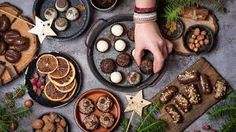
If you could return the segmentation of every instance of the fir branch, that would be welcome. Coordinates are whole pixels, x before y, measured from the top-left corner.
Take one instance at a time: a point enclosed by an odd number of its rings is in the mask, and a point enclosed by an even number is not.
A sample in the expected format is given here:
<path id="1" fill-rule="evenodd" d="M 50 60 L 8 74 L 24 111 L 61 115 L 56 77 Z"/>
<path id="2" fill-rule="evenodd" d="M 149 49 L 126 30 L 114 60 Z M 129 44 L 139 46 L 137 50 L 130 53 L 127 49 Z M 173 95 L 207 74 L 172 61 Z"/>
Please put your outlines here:
<path id="1" fill-rule="evenodd" d="M 9 118 L 9 119 L 14 121 L 18 119 L 22 118 L 28 115 L 31 111 L 31 109 L 27 107 L 20 107 L 12 111 L 5 115 L 3 116 L 8 118 Z"/>
<path id="2" fill-rule="evenodd" d="M 214 108 L 209 112 L 207 113 L 209 117 L 213 119 L 220 118 L 225 117 L 223 116 L 232 117 L 236 117 L 236 104 L 225 104 Z"/>
<path id="3" fill-rule="evenodd" d="M 222 126 L 221 131 L 222 132 L 234 132 L 236 129 L 236 118 L 232 119 L 230 119 L 227 123 Z"/>
<path id="4" fill-rule="evenodd" d="M 121 124 L 121 131 L 123 132 L 127 132 L 125 131 L 129 128 L 127 128 L 129 123 L 129 118 L 124 118 Z"/>
<path id="5" fill-rule="evenodd" d="M 168 126 L 168 124 L 164 121 L 159 119 L 154 122 L 145 127 L 143 127 L 143 128 L 138 130 L 137 132 L 163 132 Z"/>

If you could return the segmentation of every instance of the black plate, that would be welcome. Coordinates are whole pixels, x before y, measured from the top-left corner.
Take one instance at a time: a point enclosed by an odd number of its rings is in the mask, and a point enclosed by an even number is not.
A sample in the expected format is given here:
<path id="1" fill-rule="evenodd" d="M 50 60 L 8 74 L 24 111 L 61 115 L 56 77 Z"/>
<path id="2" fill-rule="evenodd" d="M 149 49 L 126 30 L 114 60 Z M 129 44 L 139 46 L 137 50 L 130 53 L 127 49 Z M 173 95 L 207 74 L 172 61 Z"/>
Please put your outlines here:
<path id="1" fill-rule="evenodd" d="M 136 65 L 134 60 L 132 58 L 132 65 L 127 68 L 123 68 L 119 67 L 118 66 L 117 71 L 121 71 L 122 73 L 126 75 L 130 71 L 136 71 L 140 73 L 141 73 L 143 78 L 141 83 L 137 85 L 129 85 L 124 75 L 123 81 L 119 84 L 115 84 L 111 82 L 109 78 L 110 74 L 104 74 L 101 70 L 99 65 L 102 59 L 109 58 L 115 59 L 117 55 L 119 52 L 115 51 L 114 46 L 110 47 L 110 49 L 105 53 L 99 53 L 96 48 L 95 44 L 98 39 L 102 38 L 106 38 L 110 40 L 112 45 L 114 42 L 110 33 L 110 28 L 113 24 L 118 23 L 123 25 L 126 30 L 127 33 L 127 29 L 131 28 L 133 25 L 133 19 L 132 15 L 119 15 L 110 18 L 106 20 L 102 19 L 101 19 L 94 25 L 90 31 L 90 32 L 87 37 L 86 44 L 88 48 L 87 54 L 88 58 L 87 57 L 90 68 L 95 76 L 105 85 L 109 88 L 111 88 L 114 90 L 128 92 L 138 91 L 151 85 L 155 82 L 157 82 L 159 78 L 160 79 L 162 74 L 158 74 L 146 75 L 142 74 L 139 69 Z M 131 54 L 131 52 L 134 47 L 134 42 L 130 41 L 127 36 L 126 34 L 121 37 L 117 37 L 126 41 L 128 47 L 125 52 Z M 151 58 L 152 56 L 151 54 L 147 54 L 146 58 Z M 117 39 L 116 37 L 114 40 Z"/>
<path id="2" fill-rule="evenodd" d="M 74 100 L 78 94 L 82 85 L 82 73 L 79 64 L 70 56 L 64 53 L 51 52 L 49 53 L 44 53 L 42 54 L 32 61 L 28 68 L 27 67 L 25 78 L 25 84 L 28 88 L 28 92 L 31 98 L 35 101 L 42 105 L 47 107 L 51 107 L 55 108 L 62 107 L 68 104 Z M 32 85 L 30 81 L 30 80 L 37 69 L 36 66 L 37 59 L 44 54 L 51 54 L 55 56 L 61 56 L 65 58 L 69 61 L 75 66 L 76 74 L 75 76 L 77 80 L 77 90 L 76 90 L 74 95 L 69 101 L 65 102 L 55 102 L 48 100 L 44 94 L 43 95 L 43 91 L 41 95 L 42 96 L 37 96 L 33 90 Z"/>
<path id="3" fill-rule="evenodd" d="M 48 37 L 59 41 L 64 41 L 73 39 L 81 35 L 85 30 L 89 23 L 90 17 L 90 6 L 88 0 L 68 0 L 69 2 L 70 7 L 78 7 L 79 4 L 83 4 L 85 8 L 86 9 L 82 12 L 80 12 L 80 16 L 77 20 L 73 21 L 67 21 L 70 23 L 65 31 L 59 31 L 54 27 L 54 23 L 53 21 L 52 28 L 55 32 L 58 35 L 54 37 Z M 44 16 L 44 11 L 48 8 L 55 8 L 54 4 L 56 0 L 35 0 L 34 6 L 33 9 L 33 15 L 40 17 L 42 20 L 46 20 Z M 65 12 L 61 13 L 62 12 L 58 12 L 58 15 L 62 17 L 65 17 Z"/>
<path id="4" fill-rule="evenodd" d="M 194 25 L 190 27 L 189 27 L 186 32 L 183 38 L 185 48 L 191 52 L 194 53 L 198 54 L 204 52 L 208 52 L 212 49 L 214 42 L 214 36 L 215 38 L 213 31 L 209 28 L 207 26 L 201 25 Z M 200 47 L 198 52 L 193 52 L 190 48 L 189 50 L 188 44 L 188 40 L 191 36 L 191 35 L 195 28 L 199 28 L 201 31 L 204 30 L 207 32 L 206 37 L 209 41 L 209 44 L 208 45 L 204 45 L 204 47 Z"/>
<path id="5" fill-rule="evenodd" d="M 55 112 L 60 118 L 65 120 L 67 125 L 67 128 L 66 126 L 65 132 L 70 132 L 70 125 L 68 121 L 65 117 L 60 114 Z M 43 116 L 46 115 L 50 114 L 50 111 L 49 113 L 45 113 L 38 117 L 37 119 L 42 119 Z M 33 129 L 32 128 L 32 132 L 35 132 L 37 130 Z"/>

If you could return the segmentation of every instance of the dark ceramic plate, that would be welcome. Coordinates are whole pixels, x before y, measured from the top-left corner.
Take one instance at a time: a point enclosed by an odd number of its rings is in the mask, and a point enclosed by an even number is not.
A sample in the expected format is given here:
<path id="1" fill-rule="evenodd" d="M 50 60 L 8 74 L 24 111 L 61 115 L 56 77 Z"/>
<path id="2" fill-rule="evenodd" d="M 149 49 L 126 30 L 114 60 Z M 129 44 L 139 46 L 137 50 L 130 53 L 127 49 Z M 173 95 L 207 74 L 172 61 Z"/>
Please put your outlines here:
<path id="1" fill-rule="evenodd" d="M 52 28 L 55 32 L 58 35 L 54 37 L 49 37 L 59 41 L 64 41 L 73 39 L 81 35 L 85 30 L 89 23 L 90 17 L 90 6 L 88 0 L 68 0 L 69 4 L 69 7 L 76 7 L 80 12 L 80 17 L 74 21 L 67 21 L 70 23 L 65 31 L 57 31 L 59 30 L 55 29 L 54 23 L 53 21 Z M 44 16 L 44 11 L 48 8 L 55 8 L 55 4 L 54 6 L 56 0 L 35 0 L 34 6 L 33 9 L 33 16 L 37 16 L 41 18 L 42 20 L 46 20 Z M 58 12 L 58 16 L 66 18 L 65 17 L 66 12 L 60 13 L 62 12 Z"/>
<path id="2" fill-rule="evenodd" d="M 184 45 L 186 49 L 187 49 L 191 52 L 196 53 L 196 54 L 204 52 L 208 52 L 212 49 L 214 42 L 214 36 L 215 38 L 213 31 L 209 28 L 207 26 L 201 25 L 194 25 L 190 27 L 189 27 L 186 32 L 183 38 Z M 193 32 L 195 28 L 199 28 L 202 32 L 203 30 L 207 32 L 206 37 L 209 41 L 209 44 L 207 45 L 202 46 L 204 47 L 200 47 L 198 52 L 193 52 L 188 46 L 188 41 L 190 37 L 191 39 L 192 32 Z"/>
<path id="3" fill-rule="evenodd" d="M 65 117 L 58 113 L 56 113 L 60 118 L 65 120 L 67 125 L 67 128 L 66 126 L 65 132 L 70 132 L 70 125 L 68 121 Z M 43 114 L 36 119 L 43 119 L 41 118 L 45 115 L 51 114 L 49 113 L 45 113 Z M 35 132 L 37 130 L 34 129 L 31 131 Z"/>
<path id="4" fill-rule="evenodd" d="M 86 44 L 88 48 L 87 57 L 88 55 L 88 61 L 90 68 L 96 77 L 105 85 L 109 88 L 111 88 L 114 90 L 129 92 L 137 91 L 147 87 L 151 85 L 155 82 L 160 78 L 160 74 L 154 74 L 146 75 L 142 73 L 136 64 L 131 54 L 131 53 L 134 48 L 134 42 L 130 40 L 129 39 L 127 35 L 127 31 L 133 27 L 133 20 L 132 15 L 119 15 L 110 18 L 106 20 L 102 19 L 101 19 L 94 25 L 90 31 L 89 35 L 88 33 Z M 127 47 L 125 51 L 123 51 L 127 53 L 131 56 L 132 60 L 131 64 L 128 68 L 117 67 L 116 71 L 120 71 L 122 73 L 123 77 L 123 81 L 119 84 L 115 84 L 110 81 L 110 74 L 106 74 L 101 71 L 100 67 L 100 63 L 103 59 L 108 58 L 115 60 L 117 55 L 121 52 L 117 52 L 114 48 L 114 41 L 117 39 L 122 39 L 127 42 Z M 129 84 L 127 80 L 127 76 L 128 72 L 133 72 L 131 71 L 135 71 L 140 73 L 142 77 L 141 83 L 134 85 Z M 96 46 L 96 42 L 102 38 L 108 39 L 110 43 L 110 47 L 108 51 L 104 53 L 100 53 L 97 49 Z M 110 33 L 110 29 L 112 25 L 117 23 L 120 24 L 125 28 L 125 34 L 120 37 L 115 37 Z M 145 54 L 144 58 L 149 58 L 149 59 L 153 58 L 152 54 L 148 53 L 146 54 Z"/>
<path id="5" fill-rule="evenodd" d="M 28 88 L 28 92 L 31 98 L 35 101 L 42 105 L 47 107 L 51 107 L 55 108 L 62 107 L 68 104 L 74 100 L 77 96 L 80 90 L 82 83 L 82 73 L 79 64 L 70 56 L 64 53 L 61 53 L 51 52 L 49 53 L 43 53 L 46 54 L 51 54 L 55 56 L 61 56 L 65 58 L 74 65 L 76 71 L 76 75 L 75 76 L 77 80 L 77 89 L 71 99 L 66 102 L 55 102 L 48 100 L 46 96 L 45 96 L 43 92 L 42 93 L 40 96 L 37 96 L 33 90 L 32 84 L 31 84 L 30 80 L 33 76 L 33 74 L 37 71 L 36 64 L 37 60 L 42 54 L 32 61 L 28 68 L 27 67 L 25 78 L 25 83 Z"/>

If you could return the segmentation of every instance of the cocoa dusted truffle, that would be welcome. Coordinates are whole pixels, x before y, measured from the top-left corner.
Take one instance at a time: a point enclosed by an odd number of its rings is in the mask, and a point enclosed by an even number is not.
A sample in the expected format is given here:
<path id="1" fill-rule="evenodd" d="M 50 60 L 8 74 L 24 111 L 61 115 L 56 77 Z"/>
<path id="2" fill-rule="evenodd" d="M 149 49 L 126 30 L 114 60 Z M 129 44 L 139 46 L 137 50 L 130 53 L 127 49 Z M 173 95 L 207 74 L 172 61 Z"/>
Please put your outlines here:
<path id="1" fill-rule="evenodd" d="M 111 73 L 115 70 L 116 66 L 115 62 L 111 59 L 106 59 L 102 60 L 100 64 L 100 69 L 101 67 L 102 72 L 107 73 Z"/>
<path id="2" fill-rule="evenodd" d="M 140 67 L 141 72 L 145 74 L 152 74 L 153 72 L 153 61 L 150 59 L 145 59 L 143 60 L 142 61 Z"/>
<path id="3" fill-rule="evenodd" d="M 7 47 L 6 43 L 4 41 L 0 41 L 0 55 L 4 55 L 6 53 Z"/>
<path id="4" fill-rule="evenodd" d="M 10 49 L 8 50 L 7 50 L 5 54 L 5 58 L 8 62 L 13 63 L 15 63 L 19 61 L 21 57 L 21 53 L 20 52 L 15 50 Z"/>
<path id="5" fill-rule="evenodd" d="M 124 67 L 130 66 L 129 65 L 131 62 L 131 58 L 129 54 L 125 53 L 120 53 L 116 58 L 116 62 L 119 66 Z"/>
<path id="6" fill-rule="evenodd" d="M 4 40 L 7 44 L 11 45 L 15 43 L 14 42 L 17 38 L 21 37 L 20 33 L 18 31 L 14 30 L 10 30 L 6 32 L 4 36 Z"/>
<path id="7" fill-rule="evenodd" d="M 105 128 L 109 128 L 112 127 L 113 123 L 114 125 L 115 120 L 114 116 L 112 114 L 108 113 L 103 113 L 100 117 L 99 119 L 101 126 Z"/>
<path id="8" fill-rule="evenodd" d="M 141 80 L 141 75 L 137 72 L 129 72 L 127 76 L 127 79 L 130 84 L 133 85 L 139 84 Z"/>
<path id="9" fill-rule="evenodd" d="M 9 29 L 11 25 L 9 18 L 5 15 L 1 15 L 3 16 L 0 16 L 0 31 L 4 31 L 3 32 Z"/>

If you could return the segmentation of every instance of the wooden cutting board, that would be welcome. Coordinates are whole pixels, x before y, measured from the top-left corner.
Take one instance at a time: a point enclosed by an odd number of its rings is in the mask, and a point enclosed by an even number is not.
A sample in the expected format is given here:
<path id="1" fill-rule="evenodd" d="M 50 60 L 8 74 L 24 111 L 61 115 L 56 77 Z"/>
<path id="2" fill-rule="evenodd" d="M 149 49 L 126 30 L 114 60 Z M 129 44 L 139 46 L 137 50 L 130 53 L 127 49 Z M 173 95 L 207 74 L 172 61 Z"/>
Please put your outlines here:
<path id="1" fill-rule="evenodd" d="M 178 109 L 181 113 L 182 114 L 184 119 L 182 123 L 177 124 L 173 123 L 171 118 L 167 112 L 165 110 L 165 104 L 162 108 L 160 112 L 160 118 L 168 122 L 169 126 L 168 132 L 176 132 L 176 130 L 181 131 L 183 131 L 191 124 L 197 119 L 205 113 L 209 108 L 221 100 L 216 100 L 214 97 L 214 92 L 208 95 L 204 95 L 201 90 L 201 89 L 198 88 L 201 95 L 202 102 L 200 104 L 196 105 L 192 105 L 192 109 L 187 113 L 182 113 L 182 111 Z M 200 58 L 200 59 L 196 61 L 193 65 L 186 69 L 187 71 L 195 70 L 201 73 L 203 73 L 209 76 L 210 78 L 211 84 L 214 85 L 217 80 L 224 80 L 224 79 L 214 68 L 205 58 Z M 179 91 L 179 93 L 184 93 L 184 89 L 183 86 L 185 85 L 180 84 L 176 78 L 175 80 L 174 80 L 166 86 L 169 86 L 173 85 L 178 87 Z M 160 93 L 159 93 L 155 96 L 154 96 L 152 100 L 155 101 L 155 100 L 159 100 Z M 229 94 L 232 90 L 232 89 L 229 85 L 227 93 Z M 168 104 L 174 104 L 172 99 Z"/>
<path id="2" fill-rule="evenodd" d="M 12 64 L 6 61 L 4 57 L 5 56 L 0 56 L 0 60 L 5 62 L 7 63 L 6 65 L 15 69 L 18 74 L 22 72 L 29 64 L 33 59 L 38 49 L 38 40 L 36 36 L 28 32 L 32 27 L 23 21 L 22 21 L 11 16 L 2 12 L 0 12 L 0 15 L 5 14 L 11 21 L 11 29 L 15 29 L 15 30 L 19 31 L 22 36 L 29 38 L 30 42 L 30 46 L 29 46 L 28 50 L 21 52 L 22 54 L 20 61 L 14 64 Z M 19 17 L 28 21 L 30 20 L 24 16 L 22 16 L 22 11 L 15 6 L 8 3 L 1 3 L 0 5 L 0 9 L 5 11 L 11 14 Z M 12 77 L 7 69 L 6 69 L 1 77 L 3 85 L 7 84 L 8 83 L 17 77 L 18 76 Z"/>

